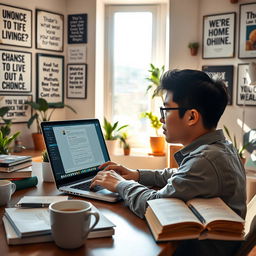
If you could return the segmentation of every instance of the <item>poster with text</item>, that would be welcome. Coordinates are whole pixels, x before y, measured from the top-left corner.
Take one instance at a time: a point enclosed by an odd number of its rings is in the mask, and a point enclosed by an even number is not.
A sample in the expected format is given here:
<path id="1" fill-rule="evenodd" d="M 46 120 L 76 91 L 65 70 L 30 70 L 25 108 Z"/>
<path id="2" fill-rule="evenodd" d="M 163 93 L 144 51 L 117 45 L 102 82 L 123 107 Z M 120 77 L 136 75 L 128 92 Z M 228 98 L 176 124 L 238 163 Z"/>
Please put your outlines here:
<path id="1" fill-rule="evenodd" d="M 235 35 L 236 13 L 231 13 L 217 14 L 204 16 L 203 19 L 203 58 L 207 59 L 214 58 L 230 58 L 234 57 L 235 45 Z"/>
<path id="2" fill-rule="evenodd" d="M 30 119 L 32 110 L 30 106 L 25 104 L 28 101 L 32 101 L 32 96 L 30 95 L 2 95 L 0 99 L 0 108 L 4 106 L 9 108 L 10 109 L 6 115 L 5 114 L 4 119 L 11 120 L 12 120 L 12 123 L 25 123 Z"/>
<path id="3" fill-rule="evenodd" d="M 64 93 L 63 89 L 64 85 L 64 56 L 57 55 L 41 54 L 37 54 L 37 98 L 44 98 L 52 107 L 57 103 L 63 103 L 64 99 Z"/>
<path id="4" fill-rule="evenodd" d="M 256 106 L 256 86 L 249 85 L 249 82 L 250 80 L 248 72 L 249 68 L 249 64 L 238 64 L 237 86 L 237 105 Z"/>
<path id="5" fill-rule="evenodd" d="M 239 58 L 256 58 L 256 3 L 250 3 L 246 4 L 241 4 L 240 7 L 240 25 L 239 44 Z"/>
<path id="6" fill-rule="evenodd" d="M 74 44 L 87 43 L 87 14 L 71 14 L 73 15 L 68 15 L 68 44 Z"/>
<path id="7" fill-rule="evenodd" d="M 80 45 L 78 46 L 68 46 L 68 63 L 86 63 L 86 45 Z"/>
<path id="8" fill-rule="evenodd" d="M 67 67 L 67 98 L 87 99 L 87 65 L 85 64 L 68 64 Z"/>
<path id="9" fill-rule="evenodd" d="M 0 4 L 0 44 L 31 48 L 32 46 L 32 11 L 28 9 L 21 8 L 2 4 Z"/>
<path id="10" fill-rule="evenodd" d="M 221 80 L 226 86 L 228 94 L 228 104 L 231 105 L 232 105 L 233 93 L 233 73 L 234 67 L 231 65 L 222 65 L 218 66 L 203 66 L 202 69 L 205 73 L 207 73 L 209 77 L 210 77 L 214 80 Z"/>
<path id="11" fill-rule="evenodd" d="M 54 13 L 37 9 L 36 12 L 36 48 L 41 49 L 53 51 L 57 51 L 62 52 L 63 50 L 63 40 L 64 30 L 63 26 L 64 22 L 64 16 L 61 14 Z"/>
<path id="12" fill-rule="evenodd" d="M 31 62 L 32 60 L 31 53 L 27 52 L 16 51 L 12 51 L 1 49 L 0 50 L 0 92 L 31 92 L 31 78 L 32 80 Z"/>

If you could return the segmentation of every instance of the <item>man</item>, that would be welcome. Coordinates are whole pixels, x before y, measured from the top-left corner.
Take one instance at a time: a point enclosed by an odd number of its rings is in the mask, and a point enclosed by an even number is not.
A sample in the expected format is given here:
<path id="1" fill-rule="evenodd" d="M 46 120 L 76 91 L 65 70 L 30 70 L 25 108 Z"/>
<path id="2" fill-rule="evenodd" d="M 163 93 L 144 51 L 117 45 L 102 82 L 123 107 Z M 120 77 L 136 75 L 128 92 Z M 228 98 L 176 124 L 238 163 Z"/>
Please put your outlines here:
<path id="1" fill-rule="evenodd" d="M 106 168 L 93 179 L 91 186 L 100 185 L 112 191 L 118 192 L 132 211 L 143 219 L 147 205 L 147 201 L 156 198 L 173 197 L 186 201 L 196 197 L 208 198 L 219 197 L 244 219 L 246 212 L 245 173 L 236 150 L 224 137 L 222 130 L 216 130 L 217 124 L 225 109 L 228 100 L 225 85 L 221 82 L 214 81 L 203 72 L 194 70 L 175 70 L 166 72 L 161 80 L 160 90 L 166 91 L 164 107 L 160 108 L 164 134 L 168 143 L 182 143 L 185 147 L 174 155 L 179 165 L 179 169 L 149 170 L 131 170 L 112 162 L 105 163 L 99 168 Z M 188 253 L 194 255 L 232 255 L 239 243 L 233 242 L 207 240 L 203 241 L 193 240 L 184 241 L 185 245 L 178 248 L 176 255 L 184 255 Z M 151 189 L 146 186 L 160 187 L 159 191 Z"/>

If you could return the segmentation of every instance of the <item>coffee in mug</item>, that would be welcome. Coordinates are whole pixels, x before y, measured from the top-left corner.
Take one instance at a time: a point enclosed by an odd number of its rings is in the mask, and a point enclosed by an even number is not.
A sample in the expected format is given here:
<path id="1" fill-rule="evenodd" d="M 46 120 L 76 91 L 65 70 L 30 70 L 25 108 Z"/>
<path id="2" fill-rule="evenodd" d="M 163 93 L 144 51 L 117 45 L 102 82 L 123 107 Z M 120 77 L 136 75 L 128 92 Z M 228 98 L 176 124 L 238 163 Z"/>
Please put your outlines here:
<path id="1" fill-rule="evenodd" d="M 0 180 L 0 206 L 3 206 L 7 204 L 10 200 L 12 195 L 15 191 L 16 189 L 16 185 L 10 181 L 8 180 Z"/>
<path id="2" fill-rule="evenodd" d="M 99 220 L 99 213 L 91 211 L 92 206 L 91 203 L 81 200 L 64 200 L 66 201 L 61 201 L 50 204 L 49 208 L 50 216 L 50 220 L 52 235 L 55 242 L 59 247 L 66 249 L 74 249 L 82 246 L 87 238 L 88 234 L 95 226 Z M 91 216 L 93 215 L 95 219 L 93 225 L 91 225 Z"/>

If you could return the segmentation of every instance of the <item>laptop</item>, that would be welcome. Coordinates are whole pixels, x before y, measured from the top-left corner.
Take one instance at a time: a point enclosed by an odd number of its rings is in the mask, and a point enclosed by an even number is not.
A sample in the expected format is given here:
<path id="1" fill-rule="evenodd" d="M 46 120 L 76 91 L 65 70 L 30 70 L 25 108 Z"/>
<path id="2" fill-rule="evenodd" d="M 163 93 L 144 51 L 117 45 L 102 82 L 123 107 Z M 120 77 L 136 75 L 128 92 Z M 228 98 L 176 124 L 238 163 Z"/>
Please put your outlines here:
<path id="1" fill-rule="evenodd" d="M 42 131 L 55 181 L 58 190 L 69 194 L 111 202 L 117 202 L 120 198 L 117 193 L 114 193 L 100 186 L 96 186 L 92 191 L 89 188 L 92 178 L 98 173 L 100 165 L 110 160 L 109 156 L 99 121 L 98 119 L 86 119 L 82 120 L 54 121 L 41 122 Z"/>

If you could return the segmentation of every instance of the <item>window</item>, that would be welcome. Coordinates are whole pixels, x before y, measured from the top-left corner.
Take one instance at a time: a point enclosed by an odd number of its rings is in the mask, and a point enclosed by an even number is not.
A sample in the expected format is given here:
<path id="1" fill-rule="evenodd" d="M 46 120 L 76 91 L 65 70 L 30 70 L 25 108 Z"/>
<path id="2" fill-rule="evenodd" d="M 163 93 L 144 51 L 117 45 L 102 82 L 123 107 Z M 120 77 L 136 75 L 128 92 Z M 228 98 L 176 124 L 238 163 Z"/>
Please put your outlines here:
<path id="1" fill-rule="evenodd" d="M 105 75 L 106 79 L 105 110 L 105 115 L 110 120 L 115 121 L 119 121 L 120 125 L 129 124 L 128 132 L 133 141 L 131 142 L 133 147 L 143 147 L 148 146 L 148 139 L 150 131 L 150 126 L 147 120 L 140 118 L 141 113 L 145 111 L 152 111 L 159 116 L 159 110 L 154 111 L 154 104 L 151 100 L 151 96 L 146 94 L 146 89 L 149 83 L 145 78 L 149 75 L 148 69 L 150 63 L 161 63 L 157 66 L 162 66 L 165 61 L 163 57 L 165 54 L 165 22 L 160 22 L 162 6 L 158 5 L 130 6 L 123 6 L 110 5 L 106 7 L 106 50 Z"/>

